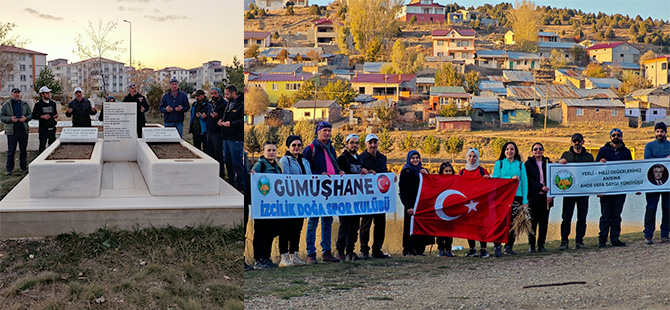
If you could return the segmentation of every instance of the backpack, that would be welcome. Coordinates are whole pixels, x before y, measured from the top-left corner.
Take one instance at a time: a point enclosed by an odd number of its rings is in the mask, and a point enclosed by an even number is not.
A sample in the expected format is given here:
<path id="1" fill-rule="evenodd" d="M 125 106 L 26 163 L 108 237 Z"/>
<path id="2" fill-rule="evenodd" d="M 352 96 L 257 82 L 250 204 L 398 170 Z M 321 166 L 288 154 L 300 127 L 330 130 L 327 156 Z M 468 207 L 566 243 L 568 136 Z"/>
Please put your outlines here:
<path id="1" fill-rule="evenodd" d="M 483 168 L 480 166 L 478 166 L 479 171 L 481 175 L 481 176 L 485 176 L 485 173 L 484 168 Z M 463 175 L 465 171 L 465 168 L 462 168 L 459 173 L 459 175 Z"/>

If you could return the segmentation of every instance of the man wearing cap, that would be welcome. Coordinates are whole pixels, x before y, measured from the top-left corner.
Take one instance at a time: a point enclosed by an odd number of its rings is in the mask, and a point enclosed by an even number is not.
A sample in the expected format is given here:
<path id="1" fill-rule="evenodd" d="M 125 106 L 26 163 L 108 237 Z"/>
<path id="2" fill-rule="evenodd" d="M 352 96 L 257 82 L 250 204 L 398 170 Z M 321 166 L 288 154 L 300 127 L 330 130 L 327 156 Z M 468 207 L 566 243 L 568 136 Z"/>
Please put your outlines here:
<path id="1" fill-rule="evenodd" d="M 627 194 L 619 194 L 617 195 L 599 195 L 601 207 L 601 215 L 599 225 L 600 230 L 599 237 L 599 243 L 598 247 L 606 247 L 607 240 L 609 235 L 610 242 L 612 246 L 626 246 L 626 244 L 618 239 L 621 231 L 621 215 Z M 623 160 L 633 160 L 630 150 L 625 145 L 623 141 L 623 132 L 618 128 L 614 128 L 609 133 L 610 141 L 600 148 L 595 160 L 604 163 Z"/>
<path id="2" fill-rule="evenodd" d="M 332 145 L 331 136 L 332 125 L 327 122 L 323 121 L 318 123 L 315 129 L 316 137 L 303 151 L 303 156 L 310 164 L 312 174 L 344 175 L 344 171 L 340 170 L 337 162 L 335 150 Z M 332 225 L 333 219 L 331 215 L 327 217 L 321 217 L 321 235 L 322 261 L 327 262 L 339 262 L 340 260 L 333 256 L 331 252 L 331 245 Z M 308 221 L 306 236 L 307 260 L 308 264 L 317 264 L 315 243 L 316 237 L 316 231 L 319 221 L 319 217 L 311 217 Z"/>
<path id="3" fill-rule="evenodd" d="M 161 100 L 160 110 L 164 115 L 164 127 L 173 127 L 178 130 L 180 137 L 183 137 L 183 127 L 184 115 L 190 108 L 190 107 L 187 95 L 183 91 L 179 90 L 179 81 L 175 78 L 170 79 L 170 90 L 164 94 Z"/>
<path id="4" fill-rule="evenodd" d="M 367 260 L 370 256 L 370 248 L 368 245 L 371 227 L 374 221 L 374 231 L 372 249 L 372 257 L 377 258 L 388 258 L 391 256 L 381 251 L 385 237 L 386 217 L 385 213 L 379 214 L 367 215 L 362 216 L 360 228 L 360 237 L 362 258 Z M 366 150 L 362 152 L 360 156 L 363 168 L 367 169 L 371 173 L 381 173 L 388 172 L 386 155 L 381 154 L 378 150 L 378 137 L 373 134 L 368 134 L 365 140 L 366 146 Z"/>
<path id="5" fill-rule="evenodd" d="M 129 89 L 129 93 L 124 97 L 123 102 L 133 102 L 137 103 L 137 113 L 136 117 L 137 121 L 136 125 L 138 138 L 142 138 L 142 128 L 145 126 L 146 122 L 145 114 L 150 108 L 146 99 L 147 98 L 139 93 L 135 84 L 131 84 L 128 89 Z"/>
<path id="6" fill-rule="evenodd" d="M 207 112 L 210 106 L 208 101 L 206 99 L 205 93 L 202 89 L 198 89 L 195 93 L 196 102 L 193 105 L 191 112 L 191 116 L 190 120 L 189 131 L 193 136 L 193 143 L 195 147 L 201 150 L 207 150 L 206 136 Z"/>
<path id="7" fill-rule="evenodd" d="M 50 101 L 51 91 L 47 86 L 42 86 L 39 90 L 40 100 L 35 105 L 33 109 L 32 119 L 39 119 L 39 148 L 38 152 L 40 153 L 44 151 L 48 141 L 48 146 L 54 143 L 56 139 L 56 129 L 58 114 L 55 102 Z"/>
<path id="8" fill-rule="evenodd" d="M 225 98 L 228 102 L 219 123 L 222 128 L 222 133 L 224 157 L 225 164 L 228 176 L 228 183 L 235 187 L 239 192 L 244 192 L 246 180 L 243 168 L 244 130 L 244 98 L 243 94 L 238 94 L 237 88 L 233 85 L 230 85 L 225 88 Z"/>
<path id="9" fill-rule="evenodd" d="M 586 231 L 586 219 L 588 212 L 588 204 L 589 196 L 581 196 L 579 197 L 563 197 L 563 204 L 561 230 L 561 244 L 558 250 L 565 250 L 569 249 L 569 243 L 568 241 L 571 227 L 571 223 L 575 207 L 577 205 L 576 241 L 576 249 L 587 248 L 583 241 Z M 583 146 L 585 142 L 583 135 L 579 133 L 574 133 L 571 138 L 572 145 L 569 150 L 563 153 L 558 163 L 565 164 L 569 162 L 594 162 L 594 158 Z"/>
<path id="10" fill-rule="evenodd" d="M 225 164 L 223 156 L 223 146 L 222 127 L 219 123 L 226 108 L 227 104 L 221 95 L 221 90 L 217 87 L 210 88 L 210 105 L 206 113 L 206 137 L 208 154 L 219 163 L 219 176 L 221 179 L 225 179 L 225 170 L 224 166 Z"/>
<path id="11" fill-rule="evenodd" d="M 6 166 L 6 176 L 11 175 L 14 167 L 14 159 L 17 143 L 20 150 L 19 158 L 20 168 L 23 173 L 27 173 L 27 147 L 29 127 L 27 122 L 33 117 L 28 103 L 20 99 L 21 97 L 21 91 L 17 88 L 12 89 L 11 99 L 4 103 L 0 111 L 0 120 L 5 124 L 5 132 L 7 136 L 8 144 L 8 148 Z"/>
<path id="12" fill-rule="evenodd" d="M 340 260 L 358 260 L 359 258 L 354 252 L 354 247 L 358 237 L 358 232 L 360 224 L 360 216 L 356 215 L 352 216 L 339 216 L 340 223 L 336 246 L 337 252 Z M 345 174 L 367 174 L 367 170 L 362 167 L 360 157 L 357 153 L 359 146 L 359 137 L 355 134 L 349 134 L 345 140 L 345 149 L 342 154 L 337 159 L 338 165 Z"/>
<path id="13" fill-rule="evenodd" d="M 69 104 L 66 113 L 66 117 L 72 117 L 72 127 L 91 127 L 91 122 L 90 115 L 94 115 L 98 112 L 88 99 L 83 98 L 82 88 L 78 87 L 74 89 L 75 98 Z"/>
<path id="14" fill-rule="evenodd" d="M 645 240 L 647 244 L 654 244 L 653 237 L 655 229 L 655 224 L 656 212 L 659 200 L 661 200 L 662 217 L 660 226 L 661 234 L 661 243 L 670 243 L 670 192 L 645 193 L 647 203 L 645 212 L 644 231 Z M 667 127 L 664 122 L 660 122 L 655 125 L 655 140 L 648 142 L 645 146 L 644 155 L 644 159 L 665 158 L 670 158 L 670 141 L 668 141 L 666 136 L 667 132 Z"/>

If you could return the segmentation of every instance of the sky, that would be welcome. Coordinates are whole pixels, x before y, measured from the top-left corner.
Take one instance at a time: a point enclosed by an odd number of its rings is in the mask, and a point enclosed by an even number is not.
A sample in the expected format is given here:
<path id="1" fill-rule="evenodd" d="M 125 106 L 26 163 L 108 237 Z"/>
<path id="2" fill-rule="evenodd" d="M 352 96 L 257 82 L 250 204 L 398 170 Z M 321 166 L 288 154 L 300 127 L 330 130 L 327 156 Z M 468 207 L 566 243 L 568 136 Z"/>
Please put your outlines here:
<path id="1" fill-rule="evenodd" d="M 0 23 L 13 22 L 16 26 L 10 35 L 29 40 L 25 48 L 48 54 L 47 60 L 64 58 L 71 62 L 82 60 L 74 53 L 77 33 L 85 36 L 89 20 L 96 25 L 100 19 L 105 23 L 115 21 L 118 25 L 110 35 L 113 41 L 123 40 L 124 51 L 106 57 L 129 64 L 130 54 L 130 24 L 122 21 L 129 20 L 132 24 L 132 55 L 133 63 L 141 62 L 144 67 L 159 69 L 170 66 L 175 66 L 190 69 L 212 60 L 218 60 L 224 64 L 232 64 L 233 57 L 243 60 L 243 0 L 191 0 L 187 1 L 175 0 L 70 0 L 66 1 L 36 0 L 25 0 L 21 1 L 4 1 L 0 13 Z"/>
<path id="2" fill-rule="evenodd" d="M 644 18 L 651 17 L 654 19 L 659 19 L 670 20 L 670 0 L 637 0 L 633 1 L 627 0 L 563 0 L 559 1 L 535 0 L 535 4 L 543 6 L 547 5 L 561 8 L 565 7 L 569 8 L 580 9 L 585 12 L 589 12 L 596 13 L 600 11 L 609 15 L 619 13 L 633 17 L 639 15 Z M 438 0 L 434 0 L 434 2 L 444 5 L 455 2 L 462 6 L 468 7 L 472 6 L 477 7 L 487 3 L 494 5 L 503 2 L 514 3 L 514 0 L 502 1 L 466 0 L 454 1 Z M 317 4 L 324 5 L 333 1 L 331 0 L 311 0 L 309 4 Z M 404 3 L 409 3 L 409 0 L 405 0 Z"/>

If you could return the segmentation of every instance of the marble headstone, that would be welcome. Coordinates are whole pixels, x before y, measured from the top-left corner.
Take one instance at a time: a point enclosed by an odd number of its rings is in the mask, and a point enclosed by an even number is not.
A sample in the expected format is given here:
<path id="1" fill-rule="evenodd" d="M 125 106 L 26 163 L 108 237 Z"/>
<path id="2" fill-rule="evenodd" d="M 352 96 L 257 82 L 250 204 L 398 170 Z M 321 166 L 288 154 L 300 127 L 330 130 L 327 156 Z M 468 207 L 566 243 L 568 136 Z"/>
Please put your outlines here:
<path id="1" fill-rule="evenodd" d="M 77 127 L 69 127 L 63 129 L 60 135 L 60 143 L 93 143 L 97 142 L 98 133 L 98 129 L 94 127 L 93 128 Z"/>
<path id="2" fill-rule="evenodd" d="M 145 127 L 143 130 L 143 137 L 144 141 L 148 143 L 155 142 L 179 142 L 182 140 L 176 128 L 171 127 L 165 128 L 149 128 Z"/>
<path id="3" fill-rule="evenodd" d="M 106 102 L 103 106 L 104 115 L 103 118 L 103 137 L 104 141 L 103 156 L 104 161 L 137 161 L 137 133 L 136 128 L 137 120 L 136 116 L 137 110 L 137 105 L 133 102 Z"/>

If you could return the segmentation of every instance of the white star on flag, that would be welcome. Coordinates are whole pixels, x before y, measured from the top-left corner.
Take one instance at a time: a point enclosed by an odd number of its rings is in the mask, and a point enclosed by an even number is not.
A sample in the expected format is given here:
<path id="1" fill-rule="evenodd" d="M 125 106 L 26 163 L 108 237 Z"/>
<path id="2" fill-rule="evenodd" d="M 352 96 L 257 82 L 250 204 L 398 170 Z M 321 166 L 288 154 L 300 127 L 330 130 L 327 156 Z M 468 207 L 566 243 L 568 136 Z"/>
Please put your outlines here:
<path id="1" fill-rule="evenodd" d="M 464 205 L 469 208 L 468 213 L 469 213 L 474 210 L 475 211 L 477 211 L 476 207 L 478 203 L 479 202 L 473 202 L 475 201 L 471 200 L 470 203 Z"/>

